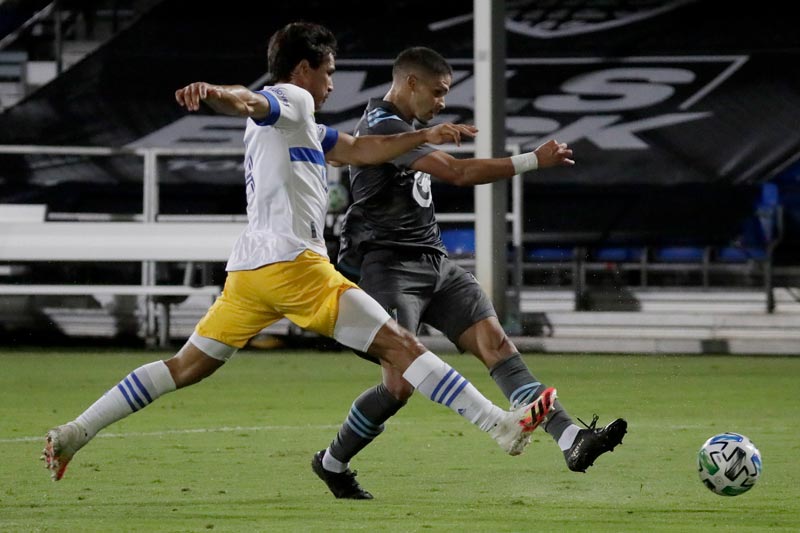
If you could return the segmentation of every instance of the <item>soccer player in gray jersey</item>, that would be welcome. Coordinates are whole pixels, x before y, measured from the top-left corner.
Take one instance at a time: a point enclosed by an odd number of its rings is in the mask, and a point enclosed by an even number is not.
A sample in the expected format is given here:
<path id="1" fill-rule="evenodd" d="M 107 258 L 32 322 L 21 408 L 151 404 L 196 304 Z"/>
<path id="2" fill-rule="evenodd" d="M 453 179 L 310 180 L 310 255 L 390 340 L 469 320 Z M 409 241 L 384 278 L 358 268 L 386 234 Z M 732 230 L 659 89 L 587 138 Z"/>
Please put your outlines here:
<path id="1" fill-rule="evenodd" d="M 429 145 L 422 145 L 380 166 L 350 166 L 350 185 L 353 201 L 347 212 L 342 229 L 338 268 L 360 282 L 359 286 L 380 303 L 401 325 L 415 333 L 423 322 L 443 332 L 460 350 L 471 352 L 482 361 L 511 405 L 524 404 L 546 388 L 530 371 L 499 323 L 493 305 L 472 274 L 448 258 L 435 216 L 430 184 L 431 176 L 457 186 L 470 186 L 495 182 L 537 168 L 574 165 L 571 148 L 552 139 L 530 152 L 506 158 L 480 159 L 458 159 Z M 401 52 L 394 62 L 392 86 L 383 99 L 371 99 L 356 129 L 356 135 L 391 134 L 412 131 L 414 119 L 424 124 L 443 110 L 452 80 L 452 69 L 442 56 L 430 48 L 414 47 Z M 385 422 L 406 404 L 414 389 L 398 371 L 368 355 L 360 355 L 382 365 L 382 383 L 363 392 L 354 402 L 348 416 L 328 448 L 317 453 L 311 464 L 337 498 L 369 499 L 373 497 L 354 480 L 348 485 L 334 483 L 336 473 L 349 471 L 349 461 L 383 431 Z M 569 470 L 583 472 L 602 454 L 620 444 L 628 426 L 625 420 L 617 418 L 605 427 L 595 428 L 597 416 L 583 429 L 576 425 L 558 400 L 542 425 L 562 450 Z"/>

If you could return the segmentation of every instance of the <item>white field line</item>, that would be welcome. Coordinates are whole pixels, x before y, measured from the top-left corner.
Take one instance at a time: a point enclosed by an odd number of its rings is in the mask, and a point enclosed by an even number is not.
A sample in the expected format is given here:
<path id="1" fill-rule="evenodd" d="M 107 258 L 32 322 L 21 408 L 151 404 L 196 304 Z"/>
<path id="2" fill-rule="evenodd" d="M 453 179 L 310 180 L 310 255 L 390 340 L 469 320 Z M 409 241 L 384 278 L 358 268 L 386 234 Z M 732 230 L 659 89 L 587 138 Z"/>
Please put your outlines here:
<path id="1" fill-rule="evenodd" d="M 145 432 L 112 433 L 108 432 L 100 433 L 94 438 L 123 438 L 154 437 L 170 435 L 239 432 L 283 431 L 288 430 L 322 430 L 339 429 L 341 425 L 327 424 L 323 425 L 280 425 L 258 426 L 224 426 L 216 428 L 195 428 Z M 653 428 L 671 431 L 703 429 L 708 429 L 712 433 L 721 433 L 725 431 L 735 431 L 735 429 L 711 428 L 705 424 L 677 424 L 673 425 L 638 423 L 634 427 L 638 429 Z M 44 440 L 44 435 L 10 438 L 0 438 L 0 444 L 10 443 L 33 442 Z M 401 425 L 418 424 L 414 422 L 392 421 L 391 426 Z M 783 432 L 784 428 L 771 428 L 770 431 L 777 432 Z"/>
<path id="2" fill-rule="evenodd" d="M 214 428 L 197 428 L 144 432 L 115 433 L 107 432 L 100 433 L 94 438 L 124 438 L 147 437 L 155 437 L 168 435 L 185 434 L 219 433 L 230 432 L 251 432 L 268 431 L 330 429 L 338 429 L 340 425 L 327 424 L 325 425 L 289 425 L 251 426 L 236 426 L 230 427 L 226 426 Z M 0 438 L 0 443 L 13 443 L 39 441 L 44 439 L 44 432 L 42 435 L 11 438 Z"/>

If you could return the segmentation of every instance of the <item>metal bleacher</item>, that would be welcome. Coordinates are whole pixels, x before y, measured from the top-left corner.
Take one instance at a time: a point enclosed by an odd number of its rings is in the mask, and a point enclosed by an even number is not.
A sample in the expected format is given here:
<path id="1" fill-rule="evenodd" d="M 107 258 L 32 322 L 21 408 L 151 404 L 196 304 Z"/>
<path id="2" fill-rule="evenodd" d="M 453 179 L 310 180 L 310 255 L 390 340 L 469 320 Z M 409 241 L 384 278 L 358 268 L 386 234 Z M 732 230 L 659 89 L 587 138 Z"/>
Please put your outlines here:
<path id="1" fill-rule="evenodd" d="M 578 245 L 550 234 L 529 246 L 524 240 L 510 243 L 506 259 L 512 281 L 509 296 L 515 303 L 520 328 L 507 328 L 522 349 L 556 351 L 715 352 L 798 353 L 800 346 L 795 332 L 800 331 L 800 295 L 789 288 L 772 288 L 770 270 L 772 253 L 781 237 L 781 205 L 770 184 L 764 186 L 760 200 L 746 219 L 736 240 L 702 247 L 671 247 L 598 242 L 591 246 L 585 241 Z M 185 338 L 208 307 L 208 293 L 190 283 L 169 283 L 176 299 L 160 309 L 169 313 L 166 326 L 158 323 L 151 307 L 160 300 L 144 301 L 144 315 L 131 313 L 124 297 L 159 297 L 154 268 L 160 263 L 223 262 L 244 218 L 229 217 L 222 221 L 200 215 L 177 218 L 159 214 L 159 157 L 200 154 L 205 157 L 239 155 L 242 149 L 113 149 L 21 146 L 0 148 L 5 153 L 65 153 L 71 151 L 93 157 L 134 156 L 143 158 L 143 213 L 124 223 L 109 216 L 50 213 L 37 215 L 36 236 L 64 244 L 62 261 L 134 261 L 142 264 L 141 286 L 134 289 L 132 284 L 99 290 L 90 286 L 95 305 L 53 305 L 52 300 L 30 300 L 44 296 L 40 289 L 30 285 L 18 267 L 48 258 L 60 259 L 45 251 L 35 258 L 14 252 L 14 246 L 0 245 L 0 258 L 8 268 L 8 284 L 29 286 L 27 297 L 17 289 L 7 291 L 5 309 L 14 320 L 33 304 L 67 335 L 108 336 L 143 319 L 146 334 L 157 336 L 161 346 L 176 338 Z M 454 258 L 468 268 L 474 265 L 474 213 L 439 213 L 443 240 Z M 761 278 L 758 289 L 734 283 L 716 284 L 714 273 L 730 269 L 747 277 Z M 112 237 L 127 228 L 136 233 L 141 250 L 135 253 Z M 208 248 L 212 234 L 218 251 L 214 257 L 194 257 L 182 245 L 196 241 L 196 249 Z M 699 281 L 670 286 L 658 281 L 657 273 L 698 277 Z M 52 296 L 67 297 L 77 290 L 72 282 L 45 289 Z M 15 246 L 24 252 L 25 240 L 6 220 L 5 240 L 17 238 Z M 184 233 L 167 237 L 160 246 L 149 246 L 162 230 L 177 230 Z M 514 210 L 505 216 L 511 227 L 523 223 L 524 213 Z M 285 321 L 266 333 L 280 335 L 292 334 L 292 327 Z M 103 243 L 91 237 L 97 229 L 108 232 Z M 425 339 L 433 347 L 443 340 L 435 335 Z M 217 291 L 218 282 L 205 285 Z M 70 246 L 63 238 L 78 239 Z M 63 230 L 67 232 L 58 238 L 54 232 Z"/>
<path id="2" fill-rule="evenodd" d="M 532 245 L 523 239 L 523 272 L 545 273 L 545 279 L 550 279 L 552 283 L 566 282 L 574 293 L 575 310 L 590 310 L 591 306 L 585 301 L 593 279 L 603 274 L 613 277 L 618 285 L 648 288 L 659 274 L 672 274 L 684 288 L 712 289 L 716 282 L 715 275 L 729 273 L 748 279 L 759 278 L 758 286 L 762 288 L 764 310 L 769 313 L 774 311 L 775 301 L 773 290 L 773 254 L 783 237 L 783 215 L 775 184 L 767 183 L 762 186 L 761 196 L 751 213 L 742 221 L 732 241 L 721 243 L 717 242 L 684 244 L 653 243 L 636 243 L 629 245 L 601 241 L 573 243 L 574 236 L 564 236 L 564 242 L 558 243 L 558 235 L 550 236 L 553 244 L 542 244 L 540 239 Z M 445 245 L 453 256 L 463 261 L 474 257 L 475 245 L 474 229 L 470 227 L 443 228 L 442 238 Z M 741 281 L 734 283 L 729 282 L 728 288 L 744 289 Z"/>
<path id="3" fill-rule="evenodd" d="M 763 297 L 754 291 L 729 289 L 704 290 L 692 289 L 673 289 L 660 287 L 634 288 L 604 295 L 609 301 L 603 310 L 575 311 L 572 291 L 528 286 L 521 290 L 520 309 L 522 331 L 514 333 L 506 327 L 514 343 L 521 351 L 565 353 L 660 354 L 773 354 L 800 355 L 800 290 L 784 287 L 775 289 L 776 312 L 768 314 L 763 311 Z M 455 350 L 454 346 L 436 330 L 429 330 L 422 340 L 432 350 Z"/>
<path id="4" fill-rule="evenodd" d="M 0 112 L 11 107 L 35 90 L 67 70 L 101 45 L 134 19 L 137 14 L 156 4 L 159 0 L 140 0 L 87 2 L 83 9 L 80 1 L 71 3 L 41 0 L 26 2 L 0 3 L 0 81 Z"/>
<path id="5" fill-rule="evenodd" d="M 686 244 L 644 243 L 637 241 L 630 245 L 584 240 L 576 245 L 568 236 L 562 244 L 554 234 L 530 244 L 522 241 L 524 260 L 521 264 L 520 284 L 508 290 L 519 303 L 517 331 L 507 328 L 520 349 L 535 351 L 631 353 L 701 353 L 800 354 L 800 291 L 791 287 L 774 287 L 773 264 L 774 253 L 783 236 L 783 213 L 775 184 L 762 184 L 759 198 L 730 241 Z M 466 226 L 442 229 L 443 242 L 455 257 L 469 268 L 474 260 L 474 231 Z M 434 331 L 424 342 L 435 348 L 452 349 L 452 345 Z M 509 267 L 512 272 L 514 267 L 509 253 Z"/>

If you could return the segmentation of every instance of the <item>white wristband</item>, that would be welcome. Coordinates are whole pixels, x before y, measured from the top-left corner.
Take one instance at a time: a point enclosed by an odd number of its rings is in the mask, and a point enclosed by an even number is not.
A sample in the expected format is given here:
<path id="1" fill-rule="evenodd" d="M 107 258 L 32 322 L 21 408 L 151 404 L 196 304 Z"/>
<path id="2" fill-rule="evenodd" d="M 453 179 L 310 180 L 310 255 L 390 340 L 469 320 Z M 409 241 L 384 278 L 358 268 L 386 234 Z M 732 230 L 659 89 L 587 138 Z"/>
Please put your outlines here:
<path id="1" fill-rule="evenodd" d="M 538 158 L 534 152 L 525 153 L 516 155 L 510 157 L 515 173 L 518 174 L 531 170 L 536 170 L 538 167 Z"/>

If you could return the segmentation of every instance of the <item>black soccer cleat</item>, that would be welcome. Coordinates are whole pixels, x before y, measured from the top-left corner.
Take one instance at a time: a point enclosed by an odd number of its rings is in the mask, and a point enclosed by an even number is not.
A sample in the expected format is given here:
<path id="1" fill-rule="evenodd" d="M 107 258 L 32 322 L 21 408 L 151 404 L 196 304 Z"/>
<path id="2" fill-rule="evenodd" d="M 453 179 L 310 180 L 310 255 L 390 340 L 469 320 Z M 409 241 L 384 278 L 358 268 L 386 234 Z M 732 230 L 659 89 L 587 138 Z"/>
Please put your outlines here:
<path id="1" fill-rule="evenodd" d="M 588 467 L 592 466 L 595 460 L 603 453 L 613 451 L 616 446 L 622 443 L 623 438 L 627 431 L 627 422 L 620 418 L 599 429 L 595 427 L 598 417 L 594 415 L 590 425 L 578 419 L 586 428 L 578 431 L 574 442 L 568 450 L 563 452 L 569 469 L 576 472 L 585 472 Z"/>
<path id="2" fill-rule="evenodd" d="M 358 472 L 347 470 L 341 473 L 337 473 L 328 471 L 323 468 L 322 459 L 326 450 L 321 450 L 314 455 L 311 463 L 312 469 L 322 481 L 323 480 L 329 489 L 337 499 L 347 499 L 368 500 L 373 499 L 373 495 L 361 487 L 355 478 Z"/>

